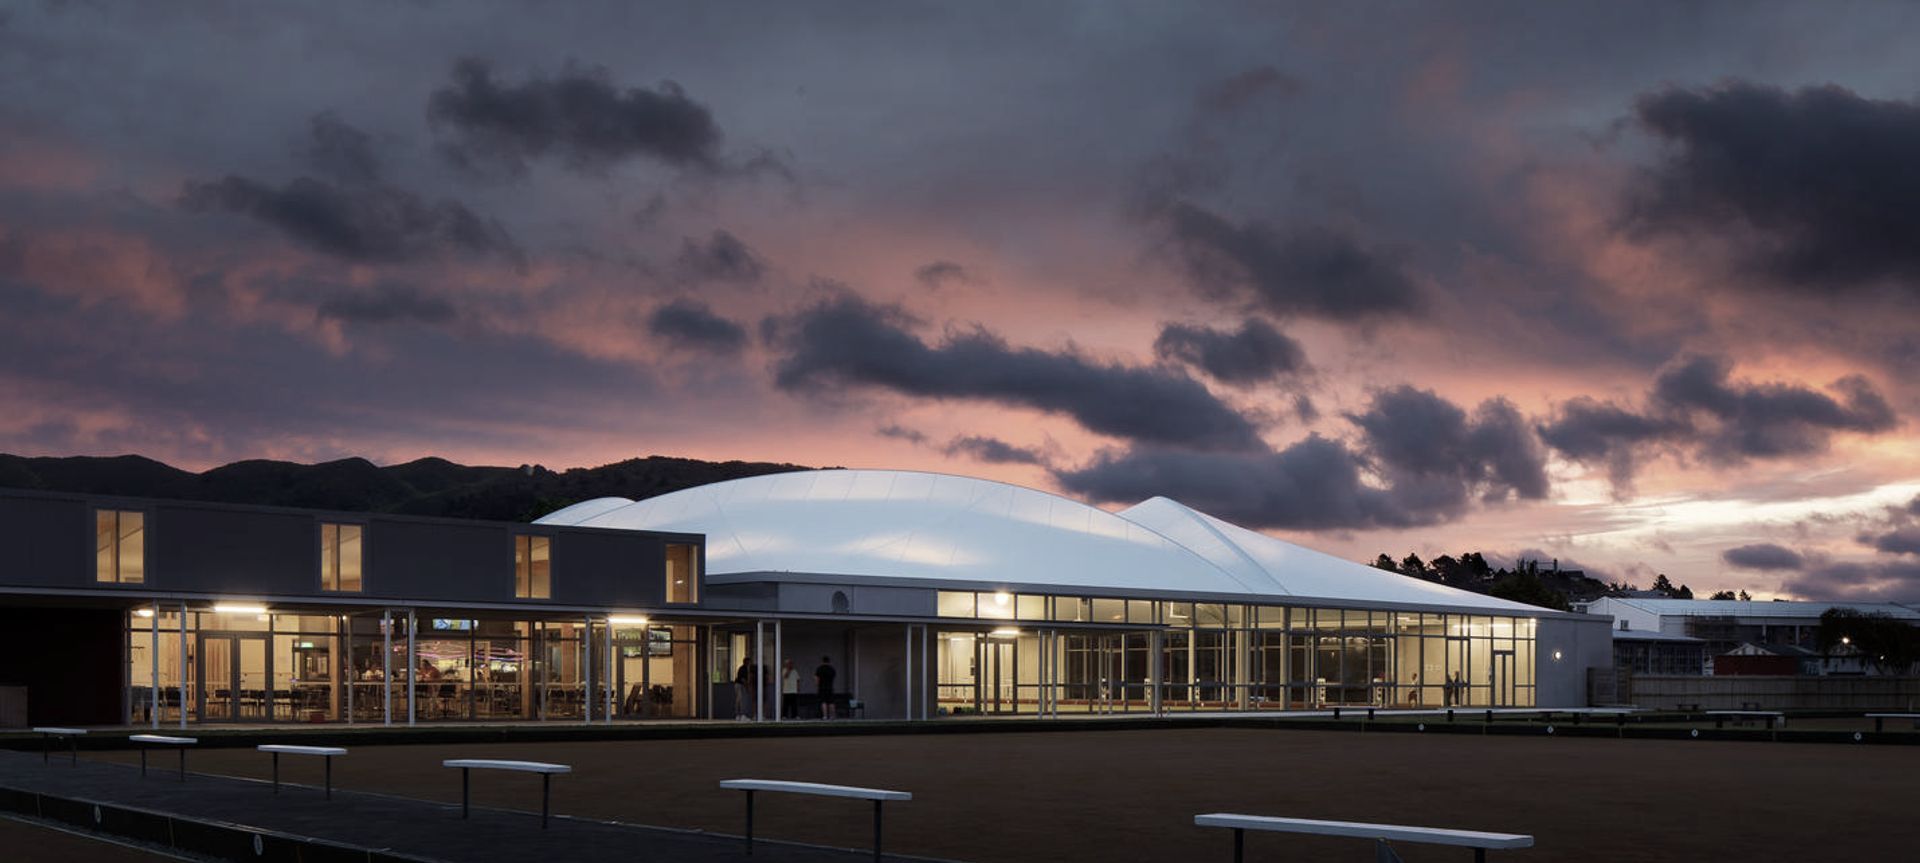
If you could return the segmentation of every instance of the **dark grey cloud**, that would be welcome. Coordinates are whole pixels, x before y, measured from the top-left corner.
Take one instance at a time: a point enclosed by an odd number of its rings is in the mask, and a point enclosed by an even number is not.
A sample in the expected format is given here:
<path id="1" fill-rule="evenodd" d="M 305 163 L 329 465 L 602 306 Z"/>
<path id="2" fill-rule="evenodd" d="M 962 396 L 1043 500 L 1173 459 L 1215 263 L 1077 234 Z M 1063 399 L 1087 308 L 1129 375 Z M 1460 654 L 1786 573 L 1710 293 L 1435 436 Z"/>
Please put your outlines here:
<path id="1" fill-rule="evenodd" d="M 300 156 L 314 171 L 343 183 L 377 183 L 381 179 L 382 167 L 369 134 L 347 123 L 332 111 L 323 111 L 310 118 L 307 140 L 301 145 Z"/>
<path id="2" fill-rule="evenodd" d="M 1920 516 L 1920 496 L 1917 496 L 1907 504 L 1906 509 L 1910 515 Z"/>
<path id="3" fill-rule="evenodd" d="M 937 260 L 915 269 L 915 278 L 922 284 L 930 288 L 939 288 L 954 282 L 966 284 L 973 283 L 978 279 L 969 269 L 958 263 L 945 260 Z"/>
<path id="4" fill-rule="evenodd" d="M 575 170 L 598 171 L 628 158 L 647 157 L 675 167 L 712 170 L 721 166 L 721 132 L 708 108 L 688 97 L 678 84 L 667 80 L 653 89 L 617 87 L 604 68 L 569 64 L 557 77 L 533 76 L 517 84 L 500 82 L 487 61 L 468 57 L 455 63 L 451 83 L 431 93 L 426 113 L 435 129 L 447 136 L 441 151 L 457 165 L 470 168 L 498 168 L 514 174 L 524 173 L 528 162 L 553 154 Z"/>
<path id="5" fill-rule="evenodd" d="M 1169 246 L 1182 265 L 1191 283 L 1206 297 L 1246 303 L 1280 316 L 1307 316 L 1347 321 L 1412 314 L 1426 307 L 1421 291 L 1397 260 L 1362 243 L 1348 232 L 1322 225 L 1277 225 L 1257 220 L 1239 223 L 1188 201 L 1174 200 L 1158 208 L 1157 217 L 1165 229 Z"/>
<path id="6" fill-rule="evenodd" d="M 316 310 L 320 317 L 352 323 L 369 324 L 410 321 L 425 323 L 446 323 L 456 316 L 455 306 L 445 298 L 429 295 L 408 285 L 388 284 L 366 291 L 340 293 L 321 301 Z"/>
<path id="7" fill-rule="evenodd" d="M 1699 452 L 1710 460 L 1734 464 L 1750 458 L 1767 458 L 1814 453 L 1824 450 L 1832 432 L 1878 433 L 1893 429 L 1898 423 L 1891 406 L 1865 378 L 1856 375 L 1843 378 L 1830 385 L 1840 398 L 1796 385 L 1781 383 L 1752 384 L 1731 382 L 1731 364 L 1721 357 L 1698 356 L 1685 359 L 1661 373 L 1652 392 L 1656 402 L 1683 411 L 1707 415 L 1714 421 L 1699 444 Z"/>
<path id="8" fill-rule="evenodd" d="M 1047 464 L 1047 460 L 1043 454 L 1036 450 L 1015 445 L 994 437 L 973 435 L 956 437 L 946 445 L 944 451 L 948 456 L 963 455 L 984 463 L 1043 465 Z"/>
<path id="9" fill-rule="evenodd" d="M 714 313 L 705 303 L 680 298 L 655 309 L 648 318 L 648 330 L 652 335 L 672 341 L 679 345 L 721 354 L 736 354 L 743 350 L 747 341 L 747 334 L 743 325 Z"/>
<path id="10" fill-rule="evenodd" d="M 1790 576 L 1783 581 L 1781 590 L 1800 597 L 1816 600 L 1895 601 L 1920 601 L 1920 560 L 1893 560 L 1895 561 L 1837 562 L 1808 567 L 1805 571 Z"/>
<path id="11" fill-rule="evenodd" d="M 1640 96 L 1633 111 L 1637 125 L 1667 145 L 1660 161 L 1646 171 L 1629 205 L 1628 224 L 1637 230 L 1718 233 L 1741 229 L 1745 265 L 1765 281 L 1823 293 L 1889 280 L 1920 295 L 1920 213 L 1920 172 L 1913 170 L 1914 153 L 1920 152 L 1920 102 L 1870 99 L 1835 85 L 1786 89 L 1736 80 L 1703 89 L 1670 88 Z"/>
<path id="12" fill-rule="evenodd" d="M 901 440 L 917 445 L 926 443 L 927 437 L 924 433 L 918 430 L 896 424 L 887 424 L 875 430 L 876 435 L 884 437 Z"/>
<path id="13" fill-rule="evenodd" d="M 1899 420 L 1886 398 L 1863 376 L 1846 376 L 1829 385 L 1829 393 L 1785 382 L 1758 383 L 1733 380 L 1731 365 L 1723 356 L 1689 356 L 1670 364 L 1659 373 L 1642 411 L 1582 397 L 1563 404 L 1554 418 L 1538 427 L 1543 440 L 1573 461 L 1606 464 L 1617 485 L 1630 479 L 1634 466 L 1658 446 L 1676 447 L 1713 464 L 1736 465 L 1755 459 L 1772 459 L 1821 453 L 1837 433 L 1880 434 L 1898 428 Z"/>
<path id="14" fill-rule="evenodd" d="M 871 386 L 920 398 L 973 399 L 1067 415 L 1090 431 L 1145 443 L 1219 449 L 1253 450 L 1262 446 L 1256 424 L 1179 370 L 1161 366 L 1129 366 L 1092 360 L 1071 349 L 1057 352 L 1011 346 L 991 331 L 979 327 L 950 331 L 939 344 L 929 345 L 911 331 L 915 321 L 898 307 L 873 305 L 854 295 L 841 294 L 784 319 L 769 319 L 764 329 L 784 355 L 776 362 L 776 383 L 785 390 Z"/>
<path id="15" fill-rule="evenodd" d="M 676 268 L 683 277 L 695 281 L 749 284 L 759 282 L 766 270 L 766 265 L 762 258 L 734 234 L 723 229 L 717 229 L 704 241 L 685 238 L 676 261 Z"/>
<path id="16" fill-rule="evenodd" d="M 1429 392 L 1402 387 L 1376 394 L 1367 412 L 1349 417 L 1362 431 L 1358 448 L 1314 434 L 1283 449 L 1248 452 L 1201 452 L 1149 446 L 1103 453 L 1084 466 L 1053 471 L 1063 489 L 1103 502 L 1128 503 L 1161 494 L 1249 527 L 1317 530 L 1420 526 L 1444 522 L 1464 515 L 1476 498 L 1486 503 L 1510 497 L 1541 498 L 1549 491 L 1541 447 L 1513 404 L 1496 398 L 1483 403 L 1471 414 Z M 1369 472 L 1381 478 L 1383 486 L 1367 481 Z"/>
<path id="17" fill-rule="evenodd" d="M 1362 479 L 1363 459 L 1338 441 L 1314 435 L 1278 451 L 1244 452 L 1203 452 L 1158 448 L 1103 453 L 1084 466 L 1053 472 L 1062 489 L 1101 502 L 1128 504 L 1163 495 L 1237 524 L 1255 528 L 1317 529 L 1413 526 L 1438 520 L 1433 514 L 1412 512 L 1400 505 L 1391 492 L 1368 485 Z"/>
<path id="18" fill-rule="evenodd" d="M 1904 525 L 1881 534 L 1864 537 L 1876 550 L 1891 554 L 1903 554 L 1920 555 L 1920 525 Z"/>
<path id="19" fill-rule="evenodd" d="M 1472 495 L 1489 502 L 1511 497 L 1544 499 L 1549 489 L 1544 450 L 1519 410 L 1506 399 L 1490 399 L 1477 406 L 1470 417 L 1466 411 L 1432 392 L 1403 385 L 1375 393 L 1366 411 L 1347 417 L 1362 431 L 1361 446 L 1404 504 L 1416 510 L 1439 513 L 1462 511 Z"/>
<path id="20" fill-rule="evenodd" d="M 1648 446 L 1692 434 L 1692 425 L 1683 417 L 1644 414 L 1581 395 L 1561 405 L 1553 419 L 1538 426 L 1539 435 L 1546 444 L 1577 463 L 1606 465 L 1612 483 L 1619 489 L 1628 488 Z"/>
<path id="21" fill-rule="evenodd" d="M 180 205 L 194 212 L 226 212 L 243 215 L 274 228 L 292 240 L 323 253 L 358 262 L 401 262 L 445 254 L 497 257 L 520 263 L 523 254 L 499 222 L 481 217 L 462 204 L 448 199 L 431 203 L 406 190 L 380 184 L 344 185 L 303 176 L 279 188 L 244 177 L 231 175 L 216 181 L 191 181 L 184 185 Z"/>
<path id="22" fill-rule="evenodd" d="M 1798 553 L 1781 545 L 1770 543 L 1755 543 L 1727 549 L 1721 555 L 1723 561 L 1732 566 L 1756 570 L 1799 570 L 1804 564 L 1804 558 Z"/>
<path id="23" fill-rule="evenodd" d="M 1154 344 L 1156 356 L 1165 361 L 1183 363 L 1201 370 L 1221 382 L 1239 386 L 1249 386 L 1305 372 L 1309 368 L 1304 348 L 1294 339 L 1259 318 L 1248 318 L 1235 332 L 1200 326 L 1170 323 L 1164 325 Z"/>

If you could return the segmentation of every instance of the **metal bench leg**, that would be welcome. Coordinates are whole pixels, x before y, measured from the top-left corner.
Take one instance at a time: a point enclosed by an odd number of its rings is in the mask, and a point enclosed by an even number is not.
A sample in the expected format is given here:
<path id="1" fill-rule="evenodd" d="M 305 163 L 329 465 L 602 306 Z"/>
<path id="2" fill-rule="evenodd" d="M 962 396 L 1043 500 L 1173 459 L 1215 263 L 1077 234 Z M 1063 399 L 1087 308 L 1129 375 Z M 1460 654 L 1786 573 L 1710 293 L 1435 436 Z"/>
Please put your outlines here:
<path id="1" fill-rule="evenodd" d="M 48 763 L 50 755 L 50 750 L 52 739 L 51 735 L 43 733 L 43 765 Z"/>
<path id="2" fill-rule="evenodd" d="M 548 828 L 550 792 L 550 782 L 551 774 L 542 773 L 543 792 L 542 813 L 542 828 L 543 830 Z"/>
<path id="3" fill-rule="evenodd" d="M 1234 863 L 1242 863 L 1244 854 L 1244 830 L 1240 828 L 1234 828 L 1233 833 L 1234 838 L 1233 853 L 1233 859 Z"/>
<path id="4" fill-rule="evenodd" d="M 178 752 L 179 762 L 179 781 L 184 782 L 186 777 L 186 749 L 184 746 L 179 748 Z"/>
<path id="5" fill-rule="evenodd" d="M 331 755 L 324 756 L 325 766 L 325 793 L 326 799 L 331 799 Z"/>
<path id="6" fill-rule="evenodd" d="M 1482 848 L 1475 848 L 1475 863 L 1485 863 L 1486 857 L 1486 849 Z"/>
<path id="7" fill-rule="evenodd" d="M 272 752 L 272 793 L 277 795 L 279 790 L 279 752 Z"/>
<path id="8" fill-rule="evenodd" d="M 140 751 L 141 757 L 141 775 L 143 779 L 147 776 L 147 748 L 142 747 Z"/>
<path id="9" fill-rule="evenodd" d="M 1875 718 L 1875 725 L 1874 729 L 1876 733 L 1883 731 L 1884 718 Z"/>
<path id="10" fill-rule="evenodd" d="M 70 755 L 70 766 L 77 766 L 77 737 L 69 737 Z"/>
<path id="11" fill-rule="evenodd" d="M 462 818 L 465 819 L 469 817 L 470 786 L 470 768 L 462 767 Z"/>
<path id="12" fill-rule="evenodd" d="M 882 855 L 882 809 L 883 801 L 873 800 L 874 816 L 874 844 L 873 857 L 874 863 L 881 863 Z"/>
<path id="13" fill-rule="evenodd" d="M 754 844 L 753 831 L 754 791 L 747 789 L 746 794 L 745 844 L 746 854 L 752 856 Z"/>

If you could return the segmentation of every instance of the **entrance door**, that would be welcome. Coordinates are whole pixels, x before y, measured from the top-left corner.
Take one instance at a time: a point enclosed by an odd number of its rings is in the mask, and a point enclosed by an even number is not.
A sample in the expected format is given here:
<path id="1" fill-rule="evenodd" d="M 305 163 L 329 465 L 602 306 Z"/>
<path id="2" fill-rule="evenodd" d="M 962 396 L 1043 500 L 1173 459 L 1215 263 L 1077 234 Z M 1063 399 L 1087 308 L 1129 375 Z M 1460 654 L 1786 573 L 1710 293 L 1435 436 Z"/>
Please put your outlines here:
<path id="1" fill-rule="evenodd" d="M 987 635 L 977 636 L 979 673 L 976 677 L 976 704 L 983 713 L 1018 713 L 1017 640 Z"/>
<path id="2" fill-rule="evenodd" d="M 204 634 L 199 637 L 198 678 L 202 683 L 199 716 L 202 721 L 227 721 L 266 720 L 272 718 L 272 694 L 269 684 L 268 641 L 264 635 L 218 635 Z"/>
<path id="3" fill-rule="evenodd" d="M 1494 651 L 1492 655 L 1493 659 L 1493 707 L 1508 707 L 1514 705 L 1513 682 L 1512 672 L 1514 655 L 1513 651 Z"/>

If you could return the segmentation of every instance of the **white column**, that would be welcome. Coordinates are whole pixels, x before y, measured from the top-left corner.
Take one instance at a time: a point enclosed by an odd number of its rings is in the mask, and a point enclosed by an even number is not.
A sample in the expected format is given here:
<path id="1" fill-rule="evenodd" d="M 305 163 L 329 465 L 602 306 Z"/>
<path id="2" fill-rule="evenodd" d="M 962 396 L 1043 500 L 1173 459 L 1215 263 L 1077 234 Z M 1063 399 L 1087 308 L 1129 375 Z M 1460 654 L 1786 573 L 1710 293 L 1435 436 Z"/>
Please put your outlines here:
<path id="1" fill-rule="evenodd" d="M 783 636 L 783 620 L 775 619 L 773 631 L 774 642 L 773 673 L 777 678 L 774 688 L 773 720 L 777 723 L 783 721 L 785 710 Z"/>
<path id="2" fill-rule="evenodd" d="M 602 720 L 607 723 L 613 723 L 617 702 L 621 695 L 617 690 L 619 679 L 617 672 L 617 658 L 613 626 L 610 619 L 605 623 L 607 646 L 605 671 L 606 683 L 604 689 L 606 693 Z M 648 648 L 647 642 L 643 641 L 643 668 L 645 661 L 645 652 Z M 643 639 L 647 634 L 644 626 L 642 629 Z"/>
<path id="3" fill-rule="evenodd" d="M 158 653 L 160 608 L 157 600 L 152 606 L 150 645 L 151 676 L 150 695 L 150 724 L 155 729 L 159 728 L 161 711 L 159 691 L 159 658 Z"/>
<path id="4" fill-rule="evenodd" d="M 179 606 L 179 615 L 180 669 L 179 684 L 180 694 L 179 727 L 184 730 L 187 726 L 188 636 L 188 619 L 186 602 L 182 601 Z"/>
<path id="5" fill-rule="evenodd" d="M 383 609 L 382 627 L 383 635 L 383 666 L 382 687 L 383 725 L 391 725 L 392 715 L 391 692 L 392 672 L 391 674 L 392 620 L 391 609 Z"/>
<path id="6" fill-rule="evenodd" d="M 583 664 L 583 693 L 582 698 L 583 716 L 584 722 L 591 723 L 594 685 L 592 657 L 593 657 L 592 638 L 592 619 L 583 617 L 584 624 L 581 645 Z"/>
<path id="7" fill-rule="evenodd" d="M 760 671 L 764 667 L 765 629 L 765 620 L 756 620 L 754 628 L 754 640 L 748 656 L 750 667 L 750 696 L 754 706 L 753 721 L 758 722 L 763 721 L 764 711 L 765 675 Z"/>
<path id="8" fill-rule="evenodd" d="M 904 718 L 908 720 L 913 719 L 913 702 L 914 698 L 913 679 L 913 624 L 907 624 L 904 628 L 904 647 L 903 660 L 904 678 L 902 696 Z"/>
<path id="9" fill-rule="evenodd" d="M 1150 689 L 1149 704 L 1152 713 L 1157 717 L 1163 715 L 1163 676 L 1162 669 L 1163 633 L 1159 630 L 1153 630 L 1149 634 L 1148 656 L 1149 668 L 1148 681 Z"/>
<path id="10" fill-rule="evenodd" d="M 407 725 L 414 725 L 416 721 L 416 702 L 415 704 L 417 655 L 416 622 L 416 613 L 414 609 L 409 608 L 407 614 L 407 697 Z"/>

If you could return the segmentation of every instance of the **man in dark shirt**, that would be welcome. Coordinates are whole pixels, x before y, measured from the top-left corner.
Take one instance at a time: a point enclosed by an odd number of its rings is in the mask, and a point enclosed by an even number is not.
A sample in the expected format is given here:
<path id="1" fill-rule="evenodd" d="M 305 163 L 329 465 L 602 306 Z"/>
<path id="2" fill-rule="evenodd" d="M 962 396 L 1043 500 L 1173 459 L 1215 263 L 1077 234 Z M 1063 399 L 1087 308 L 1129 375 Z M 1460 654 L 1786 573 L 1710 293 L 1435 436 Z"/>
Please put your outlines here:
<path id="1" fill-rule="evenodd" d="M 834 685 L 837 674 L 836 670 L 831 664 L 830 657 L 823 656 L 821 664 L 815 671 L 817 690 L 822 705 L 823 719 L 835 719 L 836 709 L 833 699 Z"/>

